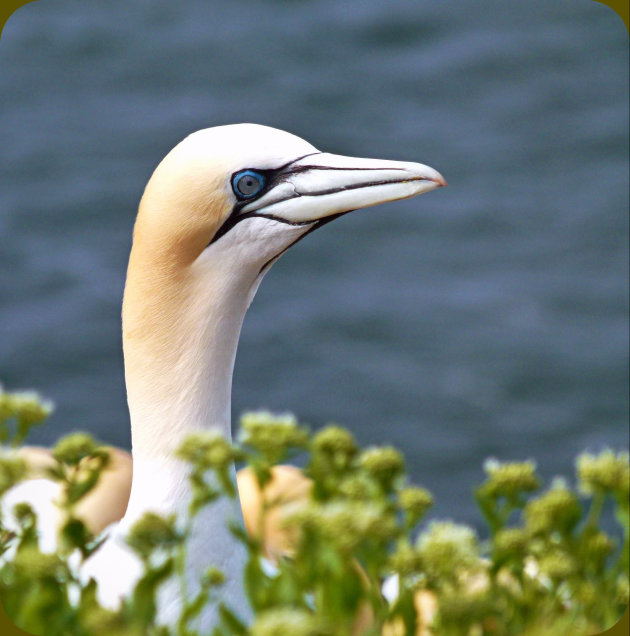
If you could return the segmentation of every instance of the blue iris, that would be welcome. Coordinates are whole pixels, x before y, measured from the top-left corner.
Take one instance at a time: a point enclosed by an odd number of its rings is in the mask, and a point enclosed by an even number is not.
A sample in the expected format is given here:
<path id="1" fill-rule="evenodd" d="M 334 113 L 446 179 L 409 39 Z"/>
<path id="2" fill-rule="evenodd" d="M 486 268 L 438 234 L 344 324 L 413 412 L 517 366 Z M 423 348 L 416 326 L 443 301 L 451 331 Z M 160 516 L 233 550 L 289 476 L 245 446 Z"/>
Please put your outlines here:
<path id="1" fill-rule="evenodd" d="M 255 171 L 248 169 L 235 173 L 232 178 L 232 188 L 238 199 L 249 199 L 254 197 L 261 192 L 265 184 L 265 177 L 261 174 Z"/>

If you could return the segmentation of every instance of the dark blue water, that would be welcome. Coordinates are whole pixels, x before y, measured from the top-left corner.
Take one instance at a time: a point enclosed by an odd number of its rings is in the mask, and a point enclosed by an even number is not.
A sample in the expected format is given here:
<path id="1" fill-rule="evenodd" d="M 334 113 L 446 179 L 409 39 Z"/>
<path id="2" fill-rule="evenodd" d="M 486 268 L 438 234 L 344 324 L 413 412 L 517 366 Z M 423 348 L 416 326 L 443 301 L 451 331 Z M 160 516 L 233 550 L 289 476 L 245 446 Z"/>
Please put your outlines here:
<path id="1" fill-rule="evenodd" d="M 504 459 L 535 457 L 544 476 L 570 472 L 578 451 L 628 445 L 628 35 L 620 19 L 604 5 L 588 0 L 496 2 L 312 1 L 150 2 L 41 0 L 21 8 L 7 23 L 0 42 L 0 377 L 8 389 L 35 387 L 58 404 L 55 416 L 31 439 L 44 444 L 75 428 L 91 430 L 106 442 L 129 445 L 119 328 L 120 302 L 135 210 L 145 182 L 162 155 L 191 130 L 223 123 L 253 121 L 287 129 L 329 152 L 422 161 L 442 171 L 450 187 L 416 199 L 358 212 L 323 228 L 286 255 L 266 277 L 246 319 L 235 371 L 234 412 L 261 407 L 292 411 L 316 428 L 332 420 L 349 426 L 363 444 L 391 442 L 405 451 L 412 476 L 437 494 L 437 515 L 476 522 L 470 488 L 482 479 L 481 461 L 491 455 Z"/>

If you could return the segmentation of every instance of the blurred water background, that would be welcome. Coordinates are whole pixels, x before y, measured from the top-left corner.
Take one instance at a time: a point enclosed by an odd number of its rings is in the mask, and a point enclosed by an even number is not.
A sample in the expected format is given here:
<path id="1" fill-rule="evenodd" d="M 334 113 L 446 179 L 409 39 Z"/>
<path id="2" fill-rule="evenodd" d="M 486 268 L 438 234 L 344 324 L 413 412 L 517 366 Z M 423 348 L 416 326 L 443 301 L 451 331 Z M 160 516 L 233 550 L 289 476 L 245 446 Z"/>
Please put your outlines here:
<path id="1" fill-rule="evenodd" d="M 410 2 L 402 0 L 173 2 L 40 0 L 18 10 L 5 26 L 0 43 L 0 378 L 7 389 L 36 388 L 57 403 L 56 414 L 30 441 L 47 444 L 72 429 L 87 429 L 108 442 L 129 447 L 120 335 L 120 306 L 134 214 L 146 180 L 161 157 L 189 131 L 218 124 L 252 121 L 286 129 L 333 153 L 422 161 L 442 171 L 450 187 L 423 197 L 358 212 L 323 228 L 284 256 L 266 277 L 246 319 L 235 369 L 233 412 L 259 407 L 292 411 L 315 428 L 333 420 L 351 428 L 362 444 L 391 443 L 404 450 L 413 478 L 437 494 L 436 514 L 478 524 L 470 489 L 482 480 L 482 460 L 536 458 L 544 477 L 572 473 L 574 456 L 581 450 L 628 445 L 628 35 L 620 19 L 606 6 L 590 0 L 557 0 Z"/>

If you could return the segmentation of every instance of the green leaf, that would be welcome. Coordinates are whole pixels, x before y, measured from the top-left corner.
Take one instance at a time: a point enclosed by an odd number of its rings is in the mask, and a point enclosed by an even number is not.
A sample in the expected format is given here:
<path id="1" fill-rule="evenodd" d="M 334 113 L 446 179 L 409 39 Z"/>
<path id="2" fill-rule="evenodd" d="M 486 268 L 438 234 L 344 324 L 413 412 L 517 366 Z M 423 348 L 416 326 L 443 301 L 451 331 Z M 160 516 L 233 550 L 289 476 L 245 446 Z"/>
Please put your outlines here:
<path id="1" fill-rule="evenodd" d="M 239 636 L 247 636 L 247 627 L 224 603 L 220 603 L 218 608 L 221 621 L 227 628 L 232 635 Z"/>
<path id="2" fill-rule="evenodd" d="M 161 566 L 147 569 L 142 577 L 137 583 L 133 592 L 132 603 L 128 609 L 133 619 L 133 622 L 137 623 L 141 626 L 148 626 L 153 625 L 156 616 L 157 606 L 157 592 L 159 587 L 164 581 L 170 577 L 174 569 L 174 562 L 172 558 L 168 558 Z"/>

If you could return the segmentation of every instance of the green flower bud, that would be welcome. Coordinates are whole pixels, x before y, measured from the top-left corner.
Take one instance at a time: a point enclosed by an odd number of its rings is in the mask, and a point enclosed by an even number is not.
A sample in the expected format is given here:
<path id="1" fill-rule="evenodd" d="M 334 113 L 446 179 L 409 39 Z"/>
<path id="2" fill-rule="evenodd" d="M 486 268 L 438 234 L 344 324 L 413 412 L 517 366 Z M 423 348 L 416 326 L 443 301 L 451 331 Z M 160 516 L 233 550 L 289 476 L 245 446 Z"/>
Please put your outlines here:
<path id="1" fill-rule="evenodd" d="M 331 502 L 322 504 L 313 503 L 296 511 L 285 518 L 283 526 L 294 528 L 308 528 L 319 533 L 340 550 L 347 552 L 354 551 L 365 539 L 372 539 L 380 541 L 387 541 L 395 536 L 396 528 L 395 520 L 391 515 L 385 514 L 381 506 L 365 502 L 345 501 L 336 500 Z"/>
<path id="2" fill-rule="evenodd" d="M 17 425 L 11 440 L 13 446 L 18 445 L 27 435 L 32 426 L 42 423 L 50 414 L 53 410 L 53 403 L 40 397 L 37 393 L 30 391 L 9 393 L 5 393 L 0 385 L 0 442 L 6 442 L 11 436 L 5 421 L 14 418 Z"/>
<path id="3" fill-rule="evenodd" d="M 18 418 L 31 425 L 39 423 L 44 420 L 52 413 L 54 406 L 52 402 L 43 398 L 33 391 L 22 391 L 24 392 L 0 393 L 0 420 L 10 417 Z"/>
<path id="4" fill-rule="evenodd" d="M 577 572 L 577 565 L 574 559 L 567 554 L 554 549 L 554 551 L 544 555 L 538 560 L 539 569 L 542 576 L 546 576 L 554 582 L 559 583 L 569 578 Z"/>
<path id="5" fill-rule="evenodd" d="M 322 506 L 318 522 L 319 530 L 339 547 L 346 550 L 354 550 L 364 537 L 364 528 L 372 522 L 375 516 L 372 509 L 350 503 L 335 502 Z"/>
<path id="6" fill-rule="evenodd" d="M 381 484 L 384 489 L 389 489 L 395 479 L 401 475 L 404 470 L 404 460 L 400 452 L 392 447 L 387 446 L 383 447 L 375 447 L 369 448 L 362 452 L 359 458 L 360 466 L 372 477 Z"/>
<path id="7" fill-rule="evenodd" d="M 30 504 L 24 502 L 20 502 L 15 505 L 13 509 L 13 513 L 15 518 L 18 523 L 22 526 L 26 523 L 30 524 L 36 522 L 36 516 L 34 511 Z"/>
<path id="8" fill-rule="evenodd" d="M 89 434 L 78 432 L 66 436 L 59 441 L 52 450 L 53 457 L 59 462 L 72 466 L 78 465 L 84 458 L 93 456 L 102 451 L 97 443 Z"/>
<path id="9" fill-rule="evenodd" d="M 484 469 L 488 476 L 487 482 L 481 487 L 482 493 L 494 497 L 501 497 L 514 498 L 521 493 L 534 491 L 540 486 L 540 482 L 536 472 L 536 467 L 535 462 L 531 461 L 502 463 L 494 459 L 488 459 L 484 464 Z"/>
<path id="10" fill-rule="evenodd" d="M 593 494 L 597 492 L 614 492 L 627 499 L 630 486 L 630 473 L 629 456 L 627 452 L 621 452 L 616 455 L 612 450 L 606 450 L 597 455 L 586 453 L 579 456 L 576 461 L 576 467 L 581 489 L 588 494 Z"/>
<path id="11" fill-rule="evenodd" d="M 398 502 L 401 508 L 405 511 L 409 525 L 415 525 L 424 515 L 431 506 L 433 502 L 433 497 L 425 488 L 410 486 L 399 491 L 398 496 Z"/>
<path id="12" fill-rule="evenodd" d="M 606 560 L 614 551 L 615 545 L 613 541 L 608 535 L 601 531 L 597 531 L 589 535 L 588 533 L 584 539 L 582 547 L 582 560 L 598 568 L 604 567 Z"/>
<path id="13" fill-rule="evenodd" d="M 313 502 L 304 506 L 300 506 L 290 512 L 285 513 L 280 521 L 282 529 L 287 529 L 293 532 L 305 528 L 312 529 L 316 528 L 318 519 L 320 516 L 321 505 Z"/>
<path id="14" fill-rule="evenodd" d="M 404 576 L 408 576 L 420 572 L 422 565 L 422 560 L 418 550 L 407 544 L 397 546 L 396 551 L 390 555 L 388 563 L 388 570 Z"/>
<path id="15" fill-rule="evenodd" d="M 251 628 L 251 636 L 332 636 L 335 632 L 323 624 L 321 618 L 315 616 L 304 610 L 295 608 L 275 608 L 261 612 Z"/>
<path id="16" fill-rule="evenodd" d="M 204 572 L 203 576 L 202 583 L 204 587 L 214 587 L 222 585 L 226 579 L 225 575 L 222 571 L 215 567 L 210 567 Z"/>
<path id="17" fill-rule="evenodd" d="M 521 528 L 506 528 L 498 531 L 494 538 L 494 545 L 493 545 L 495 557 L 497 561 L 503 561 L 511 558 L 514 559 L 522 560 L 527 551 L 530 539 L 529 533 L 525 530 Z"/>
<path id="18" fill-rule="evenodd" d="M 274 415 L 266 411 L 244 413 L 241 418 L 241 431 L 238 437 L 242 443 L 253 448 L 261 453 L 271 464 L 281 461 L 289 450 L 306 448 L 309 437 L 307 428 L 299 426 L 295 417 L 289 414 L 283 415 Z"/>
<path id="19" fill-rule="evenodd" d="M 581 507 L 575 495 L 565 487 L 557 487 L 551 489 L 539 497 L 528 502 L 524 510 L 524 515 L 528 530 L 534 534 L 551 532 L 557 530 L 564 532 L 570 532 L 580 520 L 582 513 Z"/>
<path id="20" fill-rule="evenodd" d="M 235 458 L 236 454 L 235 450 L 222 434 L 217 431 L 209 431 L 188 436 L 180 447 L 177 452 L 179 457 L 193 464 L 197 469 L 206 470 L 212 469 L 221 470 L 231 465 Z"/>
<path id="21" fill-rule="evenodd" d="M 381 496 L 381 492 L 377 483 L 365 474 L 352 474 L 343 478 L 338 482 L 336 490 L 342 496 L 352 500 L 361 501 L 367 501 L 375 499 Z"/>
<path id="22" fill-rule="evenodd" d="M 423 567 L 427 575 L 436 581 L 453 580 L 461 573 L 475 571 L 481 568 L 480 550 L 474 530 L 468 526 L 456 524 L 448 521 L 444 522 L 432 521 L 424 532 L 419 535 L 417 542 L 417 549 L 422 559 Z"/>
<path id="23" fill-rule="evenodd" d="M 352 434 L 348 431 L 338 426 L 330 425 L 321 430 L 314 435 L 312 442 L 312 451 L 313 455 L 323 455 L 329 461 L 338 468 L 345 468 L 350 462 L 357 452 L 357 447 L 356 442 Z"/>
<path id="24" fill-rule="evenodd" d="M 164 549 L 169 549 L 173 547 L 183 539 L 177 531 L 175 527 L 175 515 L 171 515 L 165 518 L 150 512 L 144 514 L 131 528 L 126 540 L 128 545 L 144 560 L 147 560 L 155 550 Z"/>

